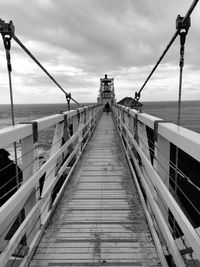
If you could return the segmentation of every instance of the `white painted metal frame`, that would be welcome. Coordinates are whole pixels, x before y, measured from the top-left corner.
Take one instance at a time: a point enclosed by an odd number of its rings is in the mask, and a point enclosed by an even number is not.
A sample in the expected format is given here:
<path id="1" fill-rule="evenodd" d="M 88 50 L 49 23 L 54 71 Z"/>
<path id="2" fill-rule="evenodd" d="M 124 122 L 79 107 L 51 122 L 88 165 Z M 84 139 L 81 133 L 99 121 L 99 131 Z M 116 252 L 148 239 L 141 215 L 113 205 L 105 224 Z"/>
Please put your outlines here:
<path id="1" fill-rule="evenodd" d="M 152 221 L 156 220 L 156 223 L 165 242 L 177 266 L 185 266 L 185 264 L 177 246 L 177 242 L 174 239 L 170 231 L 170 228 L 165 216 L 160 205 L 158 196 L 161 198 L 167 210 L 170 209 L 184 234 L 185 239 L 187 243 L 192 249 L 196 259 L 200 260 L 200 237 L 187 218 L 171 194 L 168 188 L 168 183 L 163 178 L 157 170 L 156 165 L 152 166 L 149 157 L 143 147 L 143 145 L 134 138 L 135 131 L 129 127 L 133 127 L 132 123 L 127 123 L 127 118 L 132 121 L 137 115 L 137 123 L 150 127 L 153 131 L 154 127 L 154 121 L 158 120 L 158 118 L 142 113 L 137 113 L 137 111 L 126 108 L 119 105 L 116 105 L 112 107 L 116 123 L 121 134 L 126 143 L 127 156 L 132 160 L 139 176 L 140 182 L 147 198 L 147 207 L 152 217 Z M 200 155 L 198 147 L 200 146 L 200 138 L 199 134 L 193 132 L 169 123 L 167 123 L 158 125 L 158 140 L 160 137 L 155 153 L 159 153 L 157 150 L 159 145 L 169 149 L 170 146 L 165 144 L 171 142 L 193 157 L 197 160 L 200 160 Z M 132 151 L 132 146 L 136 150 L 141 159 L 139 164 Z M 148 173 L 148 179 L 145 174 Z M 157 197 L 155 194 L 156 191 Z"/>

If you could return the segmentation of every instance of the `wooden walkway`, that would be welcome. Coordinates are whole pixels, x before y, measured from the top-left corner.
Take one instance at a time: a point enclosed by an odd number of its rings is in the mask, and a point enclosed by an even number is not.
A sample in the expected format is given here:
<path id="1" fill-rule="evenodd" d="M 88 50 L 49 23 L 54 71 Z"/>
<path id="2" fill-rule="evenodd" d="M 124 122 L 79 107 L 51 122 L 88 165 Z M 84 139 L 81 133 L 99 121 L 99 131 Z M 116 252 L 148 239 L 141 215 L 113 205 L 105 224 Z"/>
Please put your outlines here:
<path id="1" fill-rule="evenodd" d="M 161 266 L 147 225 L 141 203 L 137 193 L 130 174 L 121 142 L 110 115 L 104 114 L 101 119 L 81 159 L 53 216 L 47 228 L 36 252 L 29 266 L 41 267 L 39 266 L 80 266 L 84 267 L 89 266 L 143 266 L 147 267 L 152 266 L 156 267 Z"/>

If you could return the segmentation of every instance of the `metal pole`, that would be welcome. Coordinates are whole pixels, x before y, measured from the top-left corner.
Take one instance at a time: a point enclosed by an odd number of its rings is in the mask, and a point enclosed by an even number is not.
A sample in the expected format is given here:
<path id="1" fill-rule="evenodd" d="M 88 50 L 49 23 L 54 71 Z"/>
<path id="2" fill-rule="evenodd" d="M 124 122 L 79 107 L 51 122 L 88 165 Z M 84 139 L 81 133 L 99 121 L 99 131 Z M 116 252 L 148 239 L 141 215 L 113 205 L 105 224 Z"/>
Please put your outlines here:
<path id="1" fill-rule="evenodd" d="M 152 70 L 146 79 L 142 86 L 138 92 L 135 93 L 140 97 L 140 95 L 145 86 L 153 74 L 169 49 L 175 40 L 178 35 L 179 35 L 180 31 L 180 29 L 177 29 L 173 36 L 160 57 L 156 63 Z M 182 19 L 181 23 L 184 24 L 188 19 L 196 6 L 199 1 L 200 0 L 194 0 L 184 17 Z M 138 101 L 140 99 L 135 98 L 135 100 L 137 100 Z"/>
<path id="2" fill-rule="evenodd" d="M 179 87 L 178 102 L 178 106 L 177 121 L 177 125 L 180 126 L 181 116 L 181 104 L 182 88 L 182 81 L 183 71 L 183 67 L 180 67 L 179 82 Z"/>
<path id="3" fill-rule="evenodd" d="M 11 113 L 12 123 L 13 127 L 15 125 L 14 110 L 13 98 L 12 85 L 11 72 L 8 66 L 8 70 L 9 84 L 10 95 L 11 109 Z M 14 143 L 14 151 L 15 165 L 16 177 L 17 189 L 19 189 L 20 183 L 19 178 L 18 167 L 17 150 L 17 145 L 15 141 Z M 6 50 L 6 54 L 11 52 Z"/>
<path id="4" fill-rule="evenodd" d="M 179 30 L 180 42 L 180 58 L 179 65 L 180 69 L 179 76 L 179 83 L 178 102 L 177 121 L 177 125 L 180 126 L 181 120 L 181 106 L 182 86 L 183 71 L 184 63 L 184 55 L 186 36 L 187 35 L 190 25 L 191 25 L 190 18 L 185 16 L 185 18 L 182 18 L 179 14 L 176 21 L 176 27 L 178 32 Z M 175 197 L 177 197 L 178 181 L 178 173 L 179 153 L 179 149 L 176 145 L 175 164 L 175 168 L 174 187 L 174 191 Z M 174 218 L 173 225 L 173 231 L 174 237 L 176 234 L 176 223 Z"/>
<path id="5" fill-rule="evenodd" d="M 11 107 L 11 113 L 12 123 L 13 127 L 15 125 L 14 112 L 13 95 L 12 85 L 12 81 L 11 74 L 12 70 L 10 56 L 11 40 L 11 36 L 9 35 L 3 35 L 3 39 L 6 52 L 7 68 L 8 72 L 9 84 L 10 97 Z M 18 189 L 20 185 L 18 169 L 17 151 L 17 145 L 15 141 L 14 144 L 14 153 L 15 163 L 16 179 L 17 189 Z"/>
<path id="6" fill-rule="evenodd" d="M 70 111 L 70 100 L 67 100 L 68 106 L 68 111 Z"/>
<path id="7" fill-rule="evenodd" d="M 13 38 L 17 43 L 31 58 L 44 72 L 58 87 L 66 96 L 67 94 L 63 88 L 61 86 L 53 77 L 43 66 L 36 58 L 24 45 L 15 35 L 13 32 L 12 36 Z M 77 101 L 72 98 L 71 98 L 75 103 L 81 107 L 81 106 Z"/>

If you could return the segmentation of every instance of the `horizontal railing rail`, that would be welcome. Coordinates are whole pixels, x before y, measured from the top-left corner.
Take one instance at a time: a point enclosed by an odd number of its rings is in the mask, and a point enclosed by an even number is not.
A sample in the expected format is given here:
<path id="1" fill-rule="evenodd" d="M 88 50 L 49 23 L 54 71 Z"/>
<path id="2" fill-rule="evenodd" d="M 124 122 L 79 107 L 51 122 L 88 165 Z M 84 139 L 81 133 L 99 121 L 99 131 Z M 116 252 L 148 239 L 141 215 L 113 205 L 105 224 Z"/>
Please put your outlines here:
<path id="1" fill-rule="evenodd" d="M 0 266 L 5 266 L 9 262 L 20 261 L 20 266 L 25 266 L 30 259 L 34 252 L 36 245 L 39 241 L 47 223 L 70 177 L 73 170 L 101 115 L 103 109 L 101 105 L 93 105 L 56 115 L 40 119 L 33 121 L 37 123 L 37 127 L 33 128 L 33 123 L 9 127 L 0 131 L 0 143 L 2 147 L 16 141 L 20 141 L 22 154 L 22 168 L 25 163 L 29 170 L 23 168 L 23 180 L 22 184 L 19 188 L 0 208 L 0 241 L 1 243 Z M 39 158 L 37 142 L 38 143 L 36 131 L 44 130 L 51 126 L 55 126 L 55 130 L 50 155 L 46 162 L 39 166 L 38 160 Z M 25 214 L 23 215 L 17 229 L 13 230 L 13 224 L 20 215 L 23 209 Z M 9 231 L 13 232 L 10 240 L 6 237 Z"/>
<path id="2" fill-rule="evenodd" d="M 132 170 L 135 180 L 138 184 L 145 200 L 146 206 L 157 231 L 160 239 L 165 246 L 165 250 L 169 251 L 168 256 L 172 256 L 173 260 L 177 266 L 190 266 L 189 263 L 197 261 L 200 261 L 200 242 L 199 229 L 193 225 L 190 218 L 184 208 L 178 195 L 176 195 L 171 184 L 171 173 L 173 169 L 184 176 L 180 169 L 172 164 L 172 144 L 187 154 L 187 158 L 195 159 L 196 162 L 200 161 L 200 155 L 199 151 L 200 141 L 200 135 L 184 128 L 143 113 L 139 113 L 135 110 L 118 105 L 113 105 L 112 108 L 114 118 L 125 148 L 126 154 Z M 187 252 L 182 256 L 182 249 Z M 173 223 L 170 224 L 169 218 L 172 218 Z M 184 177 L 188 180 L 191 177 Z M 177 233 L 179 230 L 179 236 Z"/>

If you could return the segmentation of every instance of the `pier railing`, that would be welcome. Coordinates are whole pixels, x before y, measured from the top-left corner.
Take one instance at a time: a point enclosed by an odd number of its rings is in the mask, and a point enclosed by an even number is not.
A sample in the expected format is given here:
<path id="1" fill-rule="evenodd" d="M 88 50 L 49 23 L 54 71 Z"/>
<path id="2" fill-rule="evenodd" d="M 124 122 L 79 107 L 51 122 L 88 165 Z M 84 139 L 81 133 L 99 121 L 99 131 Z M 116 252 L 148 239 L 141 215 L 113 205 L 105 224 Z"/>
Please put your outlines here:
<path id="1" fill-rule="evenodd" d="M 195 195 L 199 195 L 200 191 L 198 186 L 199 180 L 197 173 L 200 166 L 200 135 L 194 132 L 144 113 L 138 113 L 135 109 L 130 109 L 120 105 L 113 105 L 112 108 L 114 119 L 123 142 L 129 164 L 145 210 L 147 219 L 155 241 L 158 251 L 164 248 L 164 254 L 170 259 L 171 257 L 177 266 L 194 266 L 195 262 L 200 261 L 200 252 L 199 209 L 200 211 L 199 201 L 195 203 Z M 159 238 L 161 243 L 157 242 Z M 188 193 L 189 188 L 191 189 Z"/>
<path id="2" fill-rule="evenodd" d="M 18 142 L 18 149 L 22 152 L 18 164 L 22 170 L 23 180 L 22 184 L 18 185 L 18 189 L 0 208 L 0 266 L 3 267 L 9 262 L 15 266 L 25 266 L 27 261 L 30 259 L 50 217 L 55 208 L 58 201 L 79 158 L 99 119 L 103 109 L 101 105 L 92 105 L 85 107 L 36 120 L 16 125 L 0 130 L 0 147 L 3 148 L 15 142 Z M 38 144 L 39 140 L 39 136 L 42 131 L 49 129 L 49 127 L 55 129 L 52 141 L 50 152 L 46 162 L 40 163 L 41 157 Z"/>

